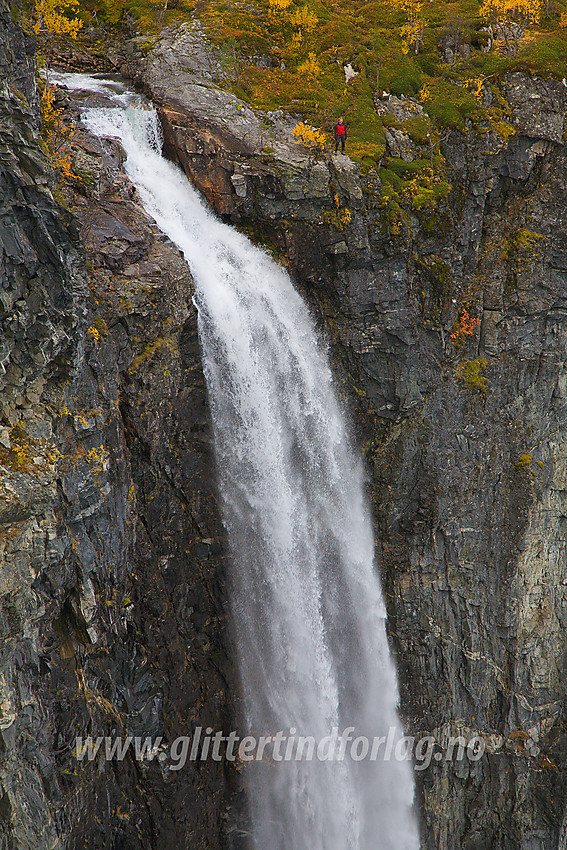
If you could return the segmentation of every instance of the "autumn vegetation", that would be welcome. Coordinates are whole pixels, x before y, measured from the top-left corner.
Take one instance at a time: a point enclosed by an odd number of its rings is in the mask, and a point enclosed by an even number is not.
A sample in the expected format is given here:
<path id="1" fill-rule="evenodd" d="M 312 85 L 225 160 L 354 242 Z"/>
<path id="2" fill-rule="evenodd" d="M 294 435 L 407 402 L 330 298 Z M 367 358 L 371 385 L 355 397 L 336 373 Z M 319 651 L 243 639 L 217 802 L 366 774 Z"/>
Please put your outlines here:
<path id="1" fill-rule="evenodd" d="M 198 20 L 210 39 L 218 48 L 225 74 L 224 85 L 254 106 L 267 111 L 283 108 L 295 115 L 298 123 L 297 138 L 312 154 L 322 153 L 325 137 L 330 148 L 333 126 L 339 114 L 345 116 L 349 132 L 347 153 L 367 170 L 379 168 L 386 206 L 392 211 L 394 229 L 398 206 L 421 210 L 446 197 L 451 188 L 442 169 L 441 140 L 449 130 L 464 131 L 471 126 L 481 134 L 491 130 L 505 143 L 515 132 L 499 85 L 504 73 L 513 69 L 561 78 L 567 75 L 567 0 L 462 0 L 450 3 L 439 0 L 80 0 L 35 0 L 34 29 L 48 47 L 53 35 L 80 39 L 92 20 L 119 34 L 127 21 L 151 40 L 163 25 Z M 421 156 L 408 163 L 394 157 L 385 158 L 387 129 L 399 129 L 421 148 Z M 383 91 L 406 97 L 425 111 L 400 122 L 378 109 Z M 355 74 L 348 80 L 343 68 L 349 64 Z"/>
<path id="2" fill-rule="evenodd" d="M 451 333 L 450 338 L 455 342 L 460 342 L 466 336 L 473 336 L 477 327 L 480 325 L 480 320 L 470 316 L 466 309 L 463 309 L 461 314 L 456 324 L 455 330 Z"/>
<path id="3" fill-rule="evenodd" d="M 499 78 L 507 69 L 518 68 L 561 78 L 567 74 L 567 2 L 563 0 L 467 0 L 457 3 L 422 0 L 256 0 L 244 3 L 225 0 L 178 0 L 179 5 L 166 15 L 166 20 L 199 18 L 211 39 L 221 47 L 229 41 L 241 59 L 238 75 L 230 74 L 236 94 L 263 109 L 287 108 L 306 124 L 330 132 L 338 115 L 345 114 L 349 128 L 349 154 L 357 159 L 380 159 L 384 152 L 384 123 L 375 111 L 375 99 L 383 90 L 419 99 L 432 120 L 433 130 L 446 127 L 464 130 L 467 118 L 479 126 L 496 125 L 506 134 L 507 107 L 497 96 Z M 347 83 L 343 69 L 349 63 L 358 74 Z M 497 91 L 489 108 L 485 104 L 493 87 Z M 145 0 L 130 0 L 141 5 Z"/>
<path id="4" fill-rule="evenodd" d="M 42 43 L 44 47 L 53 39 L 63 36 L 68 36 L 76 40 L 79 31 L 84 23 L 78 16 L 79 8 L 79 0 L 36 0 L 32 27 L 36 35 L 42 36 Z"/>
<path id="5" fill-rule="evenodd" d="M 70 148 L 74 130 L 64 121 L 64 111 L 55 104 L 55 87 L 46 81 L 42 81 L 41 103 L 42 135 L 45 151 L 51 164 L 63 180 L 77 179 L 77 175 L 73 174 Z"/>

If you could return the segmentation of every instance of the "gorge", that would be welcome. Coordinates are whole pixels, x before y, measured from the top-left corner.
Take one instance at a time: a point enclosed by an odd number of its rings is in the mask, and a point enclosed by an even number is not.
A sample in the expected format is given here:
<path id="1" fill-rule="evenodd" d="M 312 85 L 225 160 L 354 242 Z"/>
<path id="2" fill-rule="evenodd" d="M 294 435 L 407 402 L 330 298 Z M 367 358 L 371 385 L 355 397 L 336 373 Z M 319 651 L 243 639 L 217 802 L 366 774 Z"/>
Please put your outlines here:
<path id="1" fill-rule="evenodd" d="M 130 41 L 116 62 L 158 105 L 168 156 L 175 158 L 222 216 L 268 246 L 287 266 L 329 342 L 331 361 L 364 448 L 391 642 L 398 664 L 404 725 L 411 734 L 431 734 L 442 753 L 450 734 L 482 735 L 487 751 L 480 762 L 434 763 L 417 778 L 422 847 L 434 850 L 494 848 L 551 850 L 565 843 L 564 628 L 567 601 L 565 555 L 565 316 L 567 167 L 563 142 L 567 89 L 559 82 L 511 72 L 501 84 L 518 132 L 506 140 L 473 128 L 449 134 L 443 148 L 454 193 L 446 208 L 414 219 L 411 232 L 393 233 L 384 226 L 378 176 L 340 157 L 316 161 L 297 150 L 286 115 L 261 116 L 210 81 L 212 62 L 198 29 L 168 30 L 146 56 Z M 84 176 L 67 191 L 68 213 L 53 198 L 54 181 L 40 147 L 32 47 L 2 6 L 2 41 L 11 51 L 2 62 L 2 361 L 1 486 L 2 559 L 2 839 L 6 847 L 242 847 L 248 832 L 239 771 L 207 760 L 175 775 L 165 762 L 78 765 L 69 746 L 79 734 L 181 735 L 198 726 L 229 729 L 242 708 L 226 609 L 227 544 L 217 504 L 211 428 L 197 341 L 198 294 L 179 250 L 147 219 L 124 171 L 121 147 L 77 129 L 72 163 Z M 465 293 L 470 312 L 482 320 L 477 332 L 456 351 L 450 341 Z"/>

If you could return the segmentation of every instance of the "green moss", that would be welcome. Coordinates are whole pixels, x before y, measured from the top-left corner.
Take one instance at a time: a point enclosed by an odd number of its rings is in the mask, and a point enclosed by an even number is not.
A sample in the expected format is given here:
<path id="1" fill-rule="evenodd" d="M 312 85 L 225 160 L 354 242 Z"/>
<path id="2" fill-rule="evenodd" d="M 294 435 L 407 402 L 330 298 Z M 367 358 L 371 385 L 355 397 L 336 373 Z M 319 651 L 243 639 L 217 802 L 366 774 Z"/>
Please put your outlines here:
<path id="1" fill-rule="evenodd" d="M 424 169 L 429 167 L 430 163 L 429 160 L 416 159 L 411 162 L 405 162 L 402 158 L 389 157 L 387 162 L 388 168 L 398 175 L 406 179 L 410 176 L 420 174 Z"/>
<path id="2" fill-rule="evenodd" d="M 69 210 L 69 208 L 66 200 L 59 188 L 56 186 L 52 186 L 51 189 L 52 196 L 59 206 L 66 210 Z"/>
<path id="3" fill-rule="evenodd" d="M 539 37 L 521 50 L 520 57 L 528 61 L 534 70 L 541 74 L 558 76 L 567 64 L 567 40 L 564 29 L 562 32 Z"/>
<path id="4" fill-rule="evenodd" d="M 400 125 L 400 129 L 408 135 L 416 143 L 421 145 L 426 144 L 430 141 L 433 126 L 431 121 L 427 115 L 418 115 L 409 118 Z"/>
<path id="5" fill-rule="evenodd" d="M 438 199 L 446 198 L 449 194 L 451 190 L 451 185 L 445 181 L 440 181 L 430 187 L 426 186 L 421 187 L 412 198 L 412 209 L 420 210 L 434 206 Z"/>
<path id="6" fill-rule="evenodd" d="M 484 115 L 484 111 L 466 86 L 464 80 L 458 80 L 452 81 L 439 78 L 429 81 L 429 87 L 431 94 L 430 99 L 426 102 L 425 107 L 429 115 L 439 123 L 445 126 L 462 131 L 466 129 L 465 118 L 475 118 L 479 119 Z"/>
<path id="7" fill-rule="evenodd" d="M 98 316 L 93 318 L 92 324 L 98 332 L 101 338 L 106 338 L 109 332 L 107 323 L 102 317 Z"/>
<path id="8" fill-rule="evenodd" d="M 362 174 L 366 174 L 373 169 L 377 169 L 377 163 L 374 157 L 364 156 L 361 161 L 360 166 Z"/>
<path id="9" fill-rule="evenodd" d="M 382 180 L 384 198 L 395 200 L 404 208 L 418 211 L 435 206 L 439 200 L 446 198 L 451 190 L 451 185 L 444 179 L 443 162 L 442 157 L 434 161 L 418 159 L 411 162 L 406 162 L 400 158 L 389 157 L 386 161 L 386 166 L 380 170 L 380 176 Z"/>
<path id="10" fill-rule="evenodd" d="M 474 360 L 466 361 L 462 361 L 455 370 L 456 379 L 460 382 L 469 390 L 476 393 L 486 393 L 488 389 L 488 380 L 483 374 L 487 366 L 487 360 L 481 356 Z"/>
<path id="11" fill-rule="evenodd" d="M 392 127 L 399 128 L 401 125 L 392 114 L 387 113 L 381 117 L 382 125 L 387 128 Z"/>
<path id="12" fill-rule="evenodd" d="M 514 467 L 516 471 L 519 471 L 530 468 L 532 461 L 532 454 L 528 451 L 519 456 L 519 460 L 515 463 Z"/>
<path id="13" fill-rule="evenodd" d="M 134 358 L 128 370 L 130 373 L 134 372 L 146 361 L 152 358 L 155 353 L 161 349 L 164 348 L 172 352 L 176 352 L 177 343 L 174 337 L 169 336 L 167 337 L 159 337 L 152 343 L 148 343 L 145 347 L 143 352 Z"/>
<path id="14" fill-rule="evenodd" d="M 419 63 L 414 57 L 406 56 L 401 53 L 393 59 L 389 67 L 383 71 L 384 87 L 388 90 L 397 95 L 416 96 L 420 90 L 423 82 L 423 74 Z"/>
<path id="15" fill-rule="evenodd" d="M 86 169 L 77 167 L 75 164 L 73 167 L 74 175 L 87 186 L 91 187 L 96 184 L 96 180 L 94 176 L 91 172 Z"/>
<path id="16" fill-rule="evenodd" d="M 349 226 L 352 219 L 351 213 L 348 207 L 343 208 L 338 208 L 328 211 L 323 212 L 322 217 L 322 222 L 333 227 L 338 231 L 342 232 Z"/>
<path id="17" fill-rule="evenodd" d="M 390 160 L 388 160 L 388 166 L 380 168 L 380 175 L 383 185 L 392 187 L 395 191 L 401 188 L 403 183 L 402 179 L 394 170 L 389 167 Z"/>
<path id="18" fill-rule="evenodd" d="M 492 125 L 502 140 L 507 143 L 510 139 L 518 133 L 518 129 L 513 125 L 506 121 L 497 121 Z"/>
<path id="19" fill-rule="evenodd" d="M 416 212 L 422 230 L 424 234 L 442 236 L 447 235 L 451 230 L 452 225 L 450 212 L 447 210 L 441 212 L 437 210 L 433 211 L 429 208 L 424 208 Z"/>
<path id="20" fill-rule="evenodd" d="M 536 246 L 539 241 L 545 239 L 543 235 L 529 230 L 525 228 L 520 228 L 514 235 L 510 243 L 510 247 L 515 251 L 519 251 L 523 250 L 528 251 L 533 254 Z"/>

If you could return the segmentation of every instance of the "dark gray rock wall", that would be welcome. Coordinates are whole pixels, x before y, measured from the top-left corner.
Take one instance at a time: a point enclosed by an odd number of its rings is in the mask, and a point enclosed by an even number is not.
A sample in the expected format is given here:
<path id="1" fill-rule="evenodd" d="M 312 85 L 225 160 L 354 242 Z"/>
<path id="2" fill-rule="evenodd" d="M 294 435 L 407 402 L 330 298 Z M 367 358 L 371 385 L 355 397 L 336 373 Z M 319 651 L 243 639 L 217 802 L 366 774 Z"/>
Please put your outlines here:
<path id="1" fill-rule="evenodd" d="M 6 850 L 53 850 L 57 848 L 216 848 L 226 827 L 227 788 L 239 786 L 218 762 L 194 763 L 175 773 L 168 758 L 168 743 L 200 726 L 221 730 L 233 725 L 234 678 L 227 648 L 223 595 L 224 540 L 214 493 L 214 467 L 190 276 L 176 249 L 148 221 L 120 170 L 121 151 L 78 133 L 72 144 L 73 170 L 83 176 L 59 188 L 40 145 L 34 61 L 29 44 L 0 3 L 1 84 L 0 93 L 0 846 Z M 163 737 L 161 758 L 145 764 L 128 755 L 122 762 L 76 761 L 75 736 L 128 735 Z M 63 190 L 67 209 L 55 202 L 53 194 Z"/>

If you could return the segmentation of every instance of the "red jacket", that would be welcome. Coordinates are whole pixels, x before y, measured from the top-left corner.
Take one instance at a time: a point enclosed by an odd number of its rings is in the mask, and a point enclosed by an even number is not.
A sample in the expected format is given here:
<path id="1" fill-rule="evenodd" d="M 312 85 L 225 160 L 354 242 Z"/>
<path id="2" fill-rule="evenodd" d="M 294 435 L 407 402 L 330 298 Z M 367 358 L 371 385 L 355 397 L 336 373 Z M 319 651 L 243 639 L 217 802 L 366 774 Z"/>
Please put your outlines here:
<path id="1" fill-rule="evenodd" d="M 342 124 L 337 123 L 335 127 L 335 138 L 338 137 L 343 136 L 346 138 L 347 134 L 346 127 L 344 123 Z"/>

